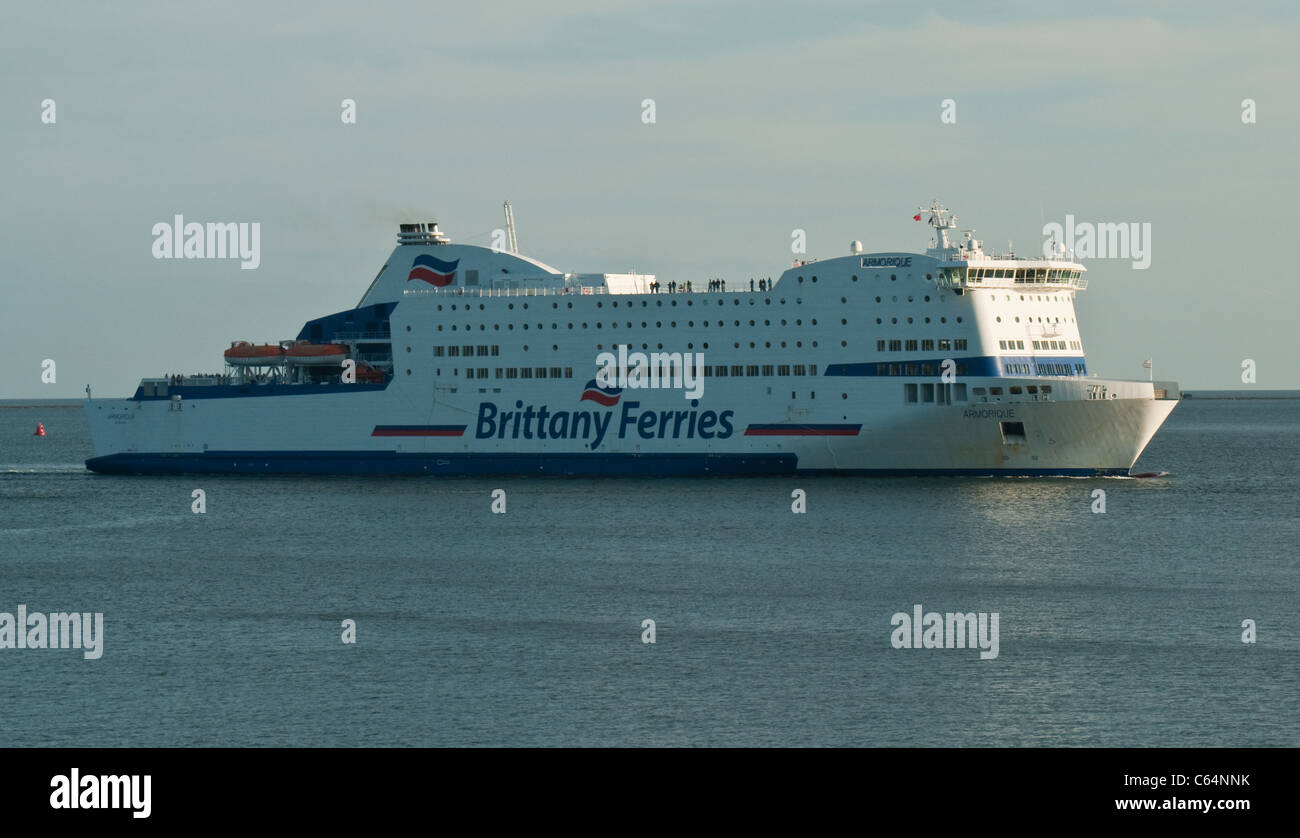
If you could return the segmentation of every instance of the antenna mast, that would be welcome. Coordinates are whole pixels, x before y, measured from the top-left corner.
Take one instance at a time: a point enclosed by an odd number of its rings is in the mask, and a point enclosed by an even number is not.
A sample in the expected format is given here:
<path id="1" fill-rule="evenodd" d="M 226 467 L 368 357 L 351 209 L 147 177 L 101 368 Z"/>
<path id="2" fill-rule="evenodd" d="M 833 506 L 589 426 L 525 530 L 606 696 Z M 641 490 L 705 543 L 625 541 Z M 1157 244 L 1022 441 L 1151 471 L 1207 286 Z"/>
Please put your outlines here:
<path id="1" fill-rule="evenodd" d="M 508 245 L 511 253 L 518 253 L 518 248 L 515 224 L 512 208 L 508 200 L 504 202 L 504 210 L 506 225 L 506 229 L 508 240 Z"/>

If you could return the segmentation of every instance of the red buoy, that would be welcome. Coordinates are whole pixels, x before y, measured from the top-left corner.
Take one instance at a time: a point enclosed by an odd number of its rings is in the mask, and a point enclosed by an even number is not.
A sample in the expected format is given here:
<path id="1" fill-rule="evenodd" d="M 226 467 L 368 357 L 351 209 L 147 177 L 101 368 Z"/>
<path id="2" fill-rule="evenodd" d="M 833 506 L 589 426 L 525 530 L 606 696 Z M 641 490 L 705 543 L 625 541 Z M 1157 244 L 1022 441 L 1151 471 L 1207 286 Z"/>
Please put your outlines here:
<path id="1" fill-rule="evenodd" d="M 46 434 L 43 424 L 38 422 L 37 430 L 34 432 L 34 436 L 44 437 Z"/>

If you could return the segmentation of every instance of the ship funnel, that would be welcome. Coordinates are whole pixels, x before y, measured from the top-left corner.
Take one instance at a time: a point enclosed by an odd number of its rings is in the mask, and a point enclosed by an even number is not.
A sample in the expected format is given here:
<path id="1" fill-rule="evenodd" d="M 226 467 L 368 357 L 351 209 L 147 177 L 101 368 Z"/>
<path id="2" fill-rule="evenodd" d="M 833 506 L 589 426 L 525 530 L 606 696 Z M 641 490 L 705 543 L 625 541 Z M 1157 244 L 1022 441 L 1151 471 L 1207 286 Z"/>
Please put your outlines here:
<path id="1" fill-rule="evenodd" d="M 399 232 L 397 238 L 398 243 L 402 245 L 429 245 L 446 244 L 450 242 L 450 238 L 440 231 L 436 221 L 419 223 L 404 223 L 399 225 Z"/>

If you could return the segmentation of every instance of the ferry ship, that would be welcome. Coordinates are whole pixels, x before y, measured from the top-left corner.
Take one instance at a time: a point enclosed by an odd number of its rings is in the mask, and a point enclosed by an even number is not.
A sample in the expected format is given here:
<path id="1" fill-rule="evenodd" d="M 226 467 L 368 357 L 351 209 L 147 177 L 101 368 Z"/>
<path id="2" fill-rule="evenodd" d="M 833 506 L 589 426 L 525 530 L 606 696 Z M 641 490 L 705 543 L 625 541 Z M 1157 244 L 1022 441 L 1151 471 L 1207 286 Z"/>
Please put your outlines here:
<path id="1" fill-rule="evenodd" d="M 855 241 L 845 256 L 797 262 L 774 279 L 664 281 L 639 273 L 568 273 L 519 253 L 508 203 L 508 237 L 499 248 L 453 243 L 434 221 L 400 225 L 396 247 L 355 308 L 308 321 L 292 341 L 231 343 L 220 374 L 145 378 L 130 398 L 86 403 L 95 454 L 85 465 L 99 473 L 229 473 L 463 475 L 770 475 L 782 474 L 1126 475 L 1179 399 L 1176 384 L 1102 378 L 1089 371 L 1073 300 L 1087 286 L 1086 269 L 1063 253 L 1041 259 L 989 252 L 937 202 L 922 212 L 934 237 L 925 252 L 865 252 Z"/>

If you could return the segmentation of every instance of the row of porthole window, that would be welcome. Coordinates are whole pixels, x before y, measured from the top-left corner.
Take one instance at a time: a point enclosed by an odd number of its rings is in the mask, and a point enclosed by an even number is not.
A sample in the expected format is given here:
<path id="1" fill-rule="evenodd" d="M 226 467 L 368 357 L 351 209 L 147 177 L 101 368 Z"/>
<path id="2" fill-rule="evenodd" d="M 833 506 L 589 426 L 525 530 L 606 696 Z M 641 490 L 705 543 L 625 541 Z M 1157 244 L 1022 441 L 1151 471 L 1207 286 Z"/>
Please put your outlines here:
<path id="1" fill-rule="evenodd" d="M 857 275 L 851 275 L 851 282 L 857 282 L 859 278 Z M 895 274 L 890 274 L 890 281 L 897 281 L 897 275 Z M 804 280 L 804 276 L 798 276 L 797 281 L 802 284 Z M 932 280 L 932 274 L 927 273 L 925 276 L 926 280 Z M 811 278 L 811 282 L 815 283 L 818 281 L 816 276 L 814 274 Z M 873 274 L 873 277 L 880 277 L 883 275 L 877 274 Z"/>
<path id="2" fill-rule="evenodd" d="M 458 308 L 458 304 L 450 304 L 448 308 L 452 311 L 463 310 L 468 311 L 472 310 L 472 305 L 466 304 Z M 734 306 L 739 306 L 741 301 L 739 297 L 733 297 L 732 301 Z M 756 305 L 756 298 L 750 296 L 748 300 L 750 305 Z M 766 305 L 772 305 L 772 298 L 767 297 L 763 300 Z M 782 305 L 786 304 L 786 298 L 778 298 L 777 304 Z M 669 302 L 671 307 L 677 307 L 678 300 L 674 299 Z M 693 307 L 694 299 L 687 299 L 686 303 L 688 307 Z M 603 301 L 597 301 L 596 305 L 597 309 L 605 307 Z M 633 308 L 633 301 L 626 301 L 624 307 Z M 507 310 L 514 310 L 515 303 L 507 303 Z M 643 308 L 648 306 L 648 300 L 641 300 L 640 303 Z M 523 310 L 529 310 L 529 303 L 521 303 Z M 717 305 L 722 306 L 726 302 L 722 299 L 717 299 Z M 802 298 L 795 298 L 794 302 L 798 305 L 802 304 Z M 443 304 L 438 304 L 436 308 L 439 312 L 444 310 Z M 663 300 L 656 300 L 657 307 L 663 307 Z M 618 301 L 612 301 L 611 308 L 618 308 Z M 485 310 L 485 304 L 479 303 L 478 310 Z M 566 303 L 566 308 L 573 309 L 573 303 Z M 553 309 L 558 309 L 558 303 L 552 303 Z"/>
<path id="3" fill-rule="evenodd" d="M 663 321 L 655 321 L 653 327 L 646 321 L 640 321 L 640 328 L 665 328 Z M 472 331 L 472 324 L 465 324 L 463 328 L 451 323 L 449 331 Z M 712 321 L 712 327 L 725 327 L 725 320 Z M 606 328 L 604 321 L 598 321 L 594 324 L 596 329 Z M 620 328 L 617 321 L 610 321 L 608 328 L 615 329 Z M 635 328 L 634 321 L 624 321 L 625 328 Z M 589 323 L 581 322 L 578 327 L 583 330 L 589 329 Z M 677 328 L 677 321 L 669 321 L 667 328 Z M 711 321 L 702 321 L 702 327 L 707 328 L 711 327 Z M 742 327 L 742 321 L 734 319 L 733 326 Z M 756 327 L 757 321 L 749 319 L 748 326 Z M 696 321 L 688 321 L 687 328 L 694 328 Z M 545 323 L 537 323 L 537 330 L 544 330 Z M 521 330 L 530 330 L 530 324 L 524 323 Z M 763 320 L 764 326 L 771 326 L 772 320 Z M 569 321 L 567 328 L 573 331 L 575 324 Z M 816 318 L 810 320 L 810 325 L 819 325 Z M 559 323 L 553 322 L 551 328 L 557 331 Z M 802 326 L 802 319 L 796 319 L 795 326 Z M 781 319 L 780 326 L 788 326 L 788 321 Z M 437 331 L 444 331 L 444 324 L 438 324 Z M 486 324 L 479 324 L 480 331 L 486 331 Z M 514 330 L 514 324 L 507 324 L 507 331 Z M 493 324 L 495 332 L 500 330 L 500 324 Z M 847 325 L 847 318 L 841 318 L 841 325 Z M 946 316 L 939 320 L 946 323 Z M 963 318 L 957 317 L 957 322 L 961 322 Z M 930 322 L 930 318 L 926 317 L 925 322 Z M 882 321 L 877 317 L 878 324 Z M 897 323 L 897 317 L 892 321 Z M 909 324 L 913 320 L 908 318 Z"/>
<path id="4" fill-rule="evenodd" d="M 931 295 L 923 295 L 922 302 L 932 302 Z M 739 306 L 741 302 L 739 298 L 732 298 L 733 305 Z M 453 311 L 458 311 L 458 304 L 450 304 L 449 308 Z M 763 299 L 766 305 L 772 304 L 772 298 L 768 297 Z M 783 306 L 786 302 L 786 298 L 778 298 L 778 304 Z M 907 302 L 915 302 L 914 295 L 907 295 Z M 756 298 L 749 298 L 749 305 L 756 305 Z M 633 307 L 633 301 L 627 301 L 624 306 L 629 308 Z M 881 303 L 882 299 L 879 295 L 873 298 L 876 303 Z M 687 306 L 693 306 L 695 300 L 687 299 Z M 664 301 L 656 299 L 656 305 L 661 308 Z M 507 308 L 512 311 L 515 307 L 514 303 L 508 303 Z M 946 301 L 946 295 L 939 295 L 939 302 Z M 648 301 L 641 300 L 641 307 L 648 307 Z M 596 308 L 603 308 L 603 301 L 597 301 Z M 841 296 L 841 304 L 847 304 L 847 297 Z M 615 301 L 611 303 L 611 308 L 617 308 L 619 303 Z M 485 304 L 479 303 L 478 310 L 485 310 Z M 471 310 L 472 306 L 467 304 L 462 307 L 467 311 Z M 802 298 L 795 298 L 795 304 L 802 304 Z M 670 306 L 677 306 L 677 300 L 670 300 Z M 522 303 L 522 309 L 529 309 L 529 303 Z M 898 303 L 898 296 L 893 296 L 890 301 Z M 724 305 L 724 300 L 720 299 L 716 301 L 719 306 Z M 443 311 L 443 305 L 438 304 L 437 311 Z M 558 303 L 552 303 L 553 309 L 558 309 Z M 571 309 L 574 305 L 570 302 L 565 305 Z"/>
<path id="5" fill-rule="evenodd" d="M 912 339 L 906 340 L 893 339 L 889 340 L 877 340 L 876 345 L 877 351 L 936 351 L 936 339 Z M 968 339 L 937 339 L 937 351 L 944 351 L 953 350 L 962 351 L 967 349 Z"/>
<path id="6" fill-rule="evenodd" d="M 914 295 L 907 295 L 906 302 L 911 303 L 915 302 Z M 931 302 L 931 295 L 924 295 L 922 299 L 923 302 Z M 897 295 L 893 295 L 891 298 L 891 302 L 898 303 L 899 299 Z M 882 303 L 882 297 L 878 296 L 873 298 L 876 303 Z M 947 299 L 944 295 L 940 295 L 939 300 L 941 303 Z M 846 302 L 846 298 L 842 297 L 841 300 L 842 303 Z"/>
<path id="7" fill-rule="evenodd" d="M 468 345 L 463 346 L 453 345 L 451 346 L 434 346 L 432 349 L 434 357 L 469 357 L 474 356 L 483 357 L 500 355 L 500 345 L 480 345 L 476 346 Z M 407 351 L 411 352 L 411 347 L 407 346 Z"/>
<path id="8" fill-rule="evenodd" d="M 1030 394 L 1036 394 L 1040 392 L 1044 394 L 1052 394 L 1052 386 L 1047 384 L 1042 385 L 1026 385 L 1026 391 Z M 994 396 L 1001 396 L 1003 393 L 1003 387 L 988 387 L 987 395 Z M 980 396 L 986 395 L 985 387 L 974 387 L 972 390 L 973 395 Z M 1011 394 L 1021 394 L 1021 388 L 1019 385 L 1010 387 Z"/>
<path id="9" fill-rule="evenodd" d="M 944 372 L 942 365 L 914 362 L 916 363 L 879 363 L 875 365 L 876 376 L 897 376 L 940 375 Z M 956 375 L 966 375 L 967 367 L 965 362 L 956 361 L 954 365 Z"/>
<path id="10" fill-rule="evenodd" d="M 895 325 L 899 323 L 898 317 L 890 317 L 890 324 Z M 907 324 L 912 324 L 915 322 L 913 316 L 905 318 Z M 923 323 L 928 324 L 932 322 L 932 318 L 927 316 L 923 318 Z M 946 316 L 941 316 L 938 321 L 942 324 L 946 324 L 947 321 Z M 874 319 L 877 325 L 883 325 L 883 318 L 878 318 Z M 963 318 L 959 316 L 955 318 L 955 322 L 959 323 L 963 323 Z"/>
<path id="11" fill-rule="evenodd" d="M 705 365 L 703 371 L 704 377 L 759 377 L 818 376 L 817 364 L 752 364 L 748 365 Z M 470 379 L 485 379 L 492 377 L 499 379 L 573 379 L 573 367 L 496 368 L 491 376 L 492 369 L 466 367 L 463 372 L 464 377 Z M 664 380 L 682 377 L 682 370 L 671 364 L 660 369 L 659 377 Z M 453 368 L 452 375 L 462 375 L 462 368 Z M 441 376 L 441 368 L 437 368 L 434 375 Z"/>
<path id="12" fill-rule="evenodd" d="M 495 376 L 489 376 L 490 368 L 472 368 L 466 367 L 464 371 L 464 377 L 468 379 L 486 379 L 490 377 L 512 379 L 520 378 L 525 379 L 569 379 L 573 378 L 573 368 L 569 367 L 501 368 L 495 368 Z M 453 368 L 452 375 L 461 375 L 461 368 Z M 441 368 L 437 368 L 434 376 L 442 376 Z M 406 374 L 410 375 L 412 371 L 408 369 Z"/>

